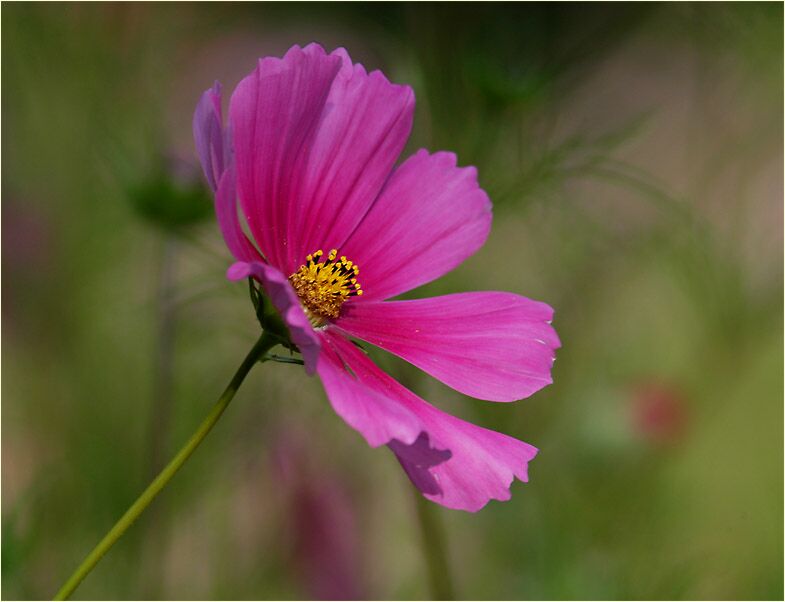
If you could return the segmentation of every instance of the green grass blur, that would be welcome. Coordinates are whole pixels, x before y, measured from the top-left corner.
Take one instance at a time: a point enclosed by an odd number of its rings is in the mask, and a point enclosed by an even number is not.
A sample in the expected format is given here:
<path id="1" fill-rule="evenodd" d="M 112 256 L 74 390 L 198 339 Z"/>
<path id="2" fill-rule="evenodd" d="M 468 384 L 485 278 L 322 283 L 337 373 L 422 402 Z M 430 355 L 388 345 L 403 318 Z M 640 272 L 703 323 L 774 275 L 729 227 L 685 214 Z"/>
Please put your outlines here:
<path id="1" fill-rule="evenodd" d="M 455 150 L 462 165 L 475 164 L 494 203 L 494 226 L 487 245 L 458 270 L 412 294 L 421 296 L 466 290 L 508 290 L 552 304 L 561 341 L 551 387 L 517 404 L 493 404 L 465 398 L 396 359 L 374 352 L 379 363 L 420 395 L 451 413 L 531 442 L 542 450 L 530 467 L 531 483 L 513 485 L 513 498 L 473 515 L 432 507 L 444 530 L 457 597 L 472 599 L 783 599 L 783 6 L 775 3 L 597 4 L 264 3 L 258 4 L 4 4 L 2 8 L 2 598 L 48 599 L 149 481 L 152 468 L 171 455 L 205 415 L 258 333 L 245 286 L 224 280 L 230 258 L 192 172 L 191 116 L 199 94 L 218 78 L 229 91 L 259 57 L 312 41 L 347 47 L 353 58 L 415 88 L 418 105 L 410 149 Z M 291 489 L 276 470 L 274 452 L 289 432 L 308 440 L 299 460 L 343 492 L 354 529 L 343 533 L 355 591 L 366 598 L 421 599 L 430 595 L 409 485 L 391 453 L 371 449 L 331 411 L 319 384 L 295 366 L 265 364 L 255 369 L 218 427 L 160 498 L 78 589 L 76 599 L 295 599 L 315 596 L 313 571 L 303 570 Z"/>

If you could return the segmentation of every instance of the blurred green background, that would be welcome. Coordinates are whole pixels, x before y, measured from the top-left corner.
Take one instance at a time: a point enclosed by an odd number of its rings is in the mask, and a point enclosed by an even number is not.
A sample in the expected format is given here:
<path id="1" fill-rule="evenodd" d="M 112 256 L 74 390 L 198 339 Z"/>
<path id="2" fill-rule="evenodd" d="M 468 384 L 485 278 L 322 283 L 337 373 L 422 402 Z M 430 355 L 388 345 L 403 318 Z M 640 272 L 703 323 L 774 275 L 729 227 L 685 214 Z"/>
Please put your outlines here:
<path id="1" fill-rule="evenodd" d="M 783 599 L 783 5 L 770 4 L 383 4 L 5 4 L 2 10 L 2 597 L 48 599 L 201 420 L 258 334 L 245 286 L 225 281 L 230 257 L 220 238 L 196 164 L 189 125 L 199 93 L 219 78 L 228 91 L 263 57 L 309 41 L 347 48 L 354 59 L 416 89 L 417 111 L 410 147 L 454 150 L 461 165 L 474 164 L 494 203 L 495 225 L 485 247 L 456 271 L 412 294 L 422 296 L 464 290 L 509 290 L 550 303 L 562 341 L 551 387 L 518 404 L 493 404 L 465 398 L 396 359 L 375 353 L 382 366 L 441 409 L 538 445 L 529 485 L 515 483 L 511 502 L 494 502 L 475 515 L 428 506 L 442 528 L 458 599 Z M 151 508 L 78 589 L 77 599 L 428 598 L 430 594 L 411 488 L 391 453 L 371 449 L 331 411 L 319 384 L 296 366 L 266 364 L 255 369 L 217 429 Z"/>

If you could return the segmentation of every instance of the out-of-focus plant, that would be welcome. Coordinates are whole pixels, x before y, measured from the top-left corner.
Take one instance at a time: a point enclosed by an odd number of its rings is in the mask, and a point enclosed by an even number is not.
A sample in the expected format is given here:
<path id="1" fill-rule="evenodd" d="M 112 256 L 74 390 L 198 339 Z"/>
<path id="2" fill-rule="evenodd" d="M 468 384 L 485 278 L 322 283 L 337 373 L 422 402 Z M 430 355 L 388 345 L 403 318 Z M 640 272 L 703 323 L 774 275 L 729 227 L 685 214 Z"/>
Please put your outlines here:
<path id="1" fill-rule="evenodd" d="M 368 598 L 357 512 L 357 508 L 348 485 L 322 458 L 310 453 L 309 439 L 301 429 L 279 424 L 276 441 L 271 444 L 271 457 L 281 503 L 282 526 L 290 536 L 287 540 L 291 548 L 288 553 L 297 583 L 303 584 L 303 593 L 316 600 L 356 600 Z"/>
<path id="2" fill-rule="evenodd" d="M 149 175 L 136 182 L 129 182 L 128 187 L 129 199 L 137 213 L 151 223 L 162 229 L 175 232 L 180 229 L 199 223 L 213 214 L 212 202 L 203 183 L 199 169 L 193 162 L 184 160 L 175 156 L 161 157 Z"/>

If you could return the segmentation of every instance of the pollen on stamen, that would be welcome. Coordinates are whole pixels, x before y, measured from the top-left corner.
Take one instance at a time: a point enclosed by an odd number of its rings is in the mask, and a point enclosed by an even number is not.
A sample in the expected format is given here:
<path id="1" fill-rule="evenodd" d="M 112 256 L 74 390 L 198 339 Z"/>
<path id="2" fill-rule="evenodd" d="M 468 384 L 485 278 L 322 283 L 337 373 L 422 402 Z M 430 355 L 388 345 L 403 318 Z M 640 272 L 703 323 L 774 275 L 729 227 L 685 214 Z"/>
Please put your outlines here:
<path id="1" fill-rule="evenodd" d="M 316 327 L 325 325 L 328 320 L 339 318 L 341 307 L 350 297 L 363 295 L 363 291 L 356 277 L 359 272 L 359 267 L 344 256 L 338 257 L 338 249 L 330 249 L 325 261 L 320 261 L 323 255 L 322 249 L 306 256 L 306 262 L 296 272 L 289 276 L 289 280 L 298 296 L 312 324 Z"/>

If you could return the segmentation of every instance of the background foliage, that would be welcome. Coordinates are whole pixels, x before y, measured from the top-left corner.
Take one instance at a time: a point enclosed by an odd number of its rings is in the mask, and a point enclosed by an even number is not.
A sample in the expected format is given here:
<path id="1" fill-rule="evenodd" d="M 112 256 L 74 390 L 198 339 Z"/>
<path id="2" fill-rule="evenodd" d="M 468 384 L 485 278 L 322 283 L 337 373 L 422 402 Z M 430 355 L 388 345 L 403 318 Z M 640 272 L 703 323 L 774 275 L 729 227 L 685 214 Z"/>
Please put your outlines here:
<path id="1" fill-rule="evenodd" d="M 432 4 L 424 3 L 104 4 L 5 4 L 2 9 L 2 323 L 2 594 L 4 598 L 48 598 L 149 480 L 151 473 L 195 428 L 257 335 L 245 287 L 224 280 L 228 260 L 195 165 L 189 125 L 197 96 L 217 78 L 229 89 L 263 57 L 315 39 L 327 47 L 346 46 L 354 58 L 414 87 L 419 102 L 410 148 L 454 149 L 462 164 L 476 164 L 496 209 L 489 243 L 463 266 L 413 296 L 477 289 L 508 290 L 546 301 L 556 309 L 555 325 L 563 341 L 551 388 L 517 404 L 493 404 L 467 399 L 395 359 L 376 353 L 379 362 L 422 396 L 467 419 L 511 434 L 541 447 L 528 485 L 514 484 L 512 500 L 472 515 L 431 507 L 444 531 L 458 597 L 476 599 L 569 598 L 783 598 L 783 239 L 783 9 L 781 4 Z M 429 595 L 410 487 L 391 454 L 372 450 L 331 411 L 318 383 L 293 366 L 266 365 L 255 370 L 222 423 L 161 498 L 76 592 L 82 598 L 423 598 Z"/>

